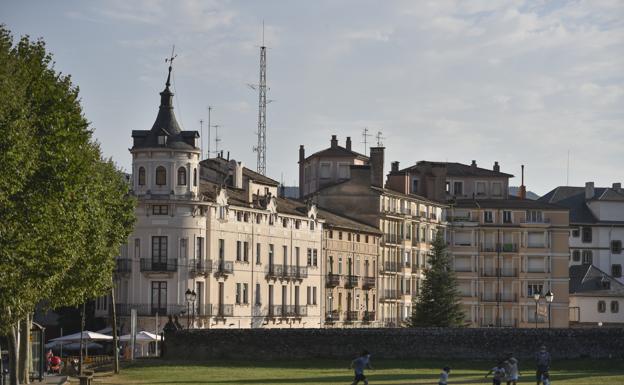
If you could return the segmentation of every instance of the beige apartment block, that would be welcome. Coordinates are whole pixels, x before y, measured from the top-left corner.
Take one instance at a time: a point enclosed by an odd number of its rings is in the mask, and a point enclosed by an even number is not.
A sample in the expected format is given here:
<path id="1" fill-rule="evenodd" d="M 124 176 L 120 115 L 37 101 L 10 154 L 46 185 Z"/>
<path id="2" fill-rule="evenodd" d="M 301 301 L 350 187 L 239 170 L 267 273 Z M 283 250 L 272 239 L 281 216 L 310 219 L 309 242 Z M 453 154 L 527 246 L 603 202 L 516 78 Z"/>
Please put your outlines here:
<path id="1" fill-rule="evenodd" d="M 325 327 L 372 327 L 381 325 L 377 319 L 378 297 L 377 285 L 378 273 L 378 250 L 381 232 L 374 227 L 324 210 L 319 210 L 319 214 L 325 219 L 325 224 L 323 246 L 323 261 L 325 265 Z"/>
<path id="2" fill-rule="evenodd" d="M 208 259 L 203 270 L 198 260 L 198 283 L 203 279 L 206 283 L 207 294 L 203 302 L 198 303 L 197 327 L 214 328 L 317 328 L 322 326 L 323 320 L 322 306 L 324 281 L 321 251 L 324 220 L 319 217 L 316 206 L 277 197 L 277 182 L 243 167 L 241 163 L 219 157 L 202 161 L 202 193 L 209 202 L 207 226 L 208 242 L 207 247 Z"/>

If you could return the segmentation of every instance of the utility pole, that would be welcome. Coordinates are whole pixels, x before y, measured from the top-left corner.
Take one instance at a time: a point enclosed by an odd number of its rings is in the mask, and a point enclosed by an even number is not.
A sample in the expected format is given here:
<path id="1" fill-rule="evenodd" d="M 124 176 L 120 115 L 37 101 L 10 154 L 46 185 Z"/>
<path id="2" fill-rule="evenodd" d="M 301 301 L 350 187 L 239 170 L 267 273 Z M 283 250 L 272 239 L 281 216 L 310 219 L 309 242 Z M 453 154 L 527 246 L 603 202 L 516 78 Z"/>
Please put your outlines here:
<path id="1" fill-rule="evenodd" d="M 363 141 L 364 147 L 365 145 L 364 155 L 366 155 L 367 151 L 368 136 L 369 137 L 373 135 L 368 133 L 370 132 L 369 131 L 368 128 L 364 128 L 362 133 Z"/>
<path id="2" fill-rule="evenodd" d="M 200 124 L 200 161 L 204 159 L 203 146 L 203 119 L 201 119 L 199 120 Z"/>
<path id="3" fill-rule="evenodd" d="M 218 156 L 219 150 L 219 143 L 221 142 L 221 138 L 218 135 L 218 127 L 219 129 L 220 125 L 213 125 L 212 127 L 216 128 L 215 129 L 215 152 Z"/>
<path id="4" fill-rule="evenodd" d="M 254 149 L 257 154 L 257 172 L 263 175 L 266 175 L 266 109 L 267 101 L 266 97 L 267 93 L 266 78 L 266 47 L 264 43 L 264 22 L 263 20 L 262 35 L 262 44 L 260 48 L 260 68 L 258 88 L 259 98 L 258 126 L 257 139 L 257 145 Z M 250 85 L 251 89 L 255 89 L 254 87 Z"/>

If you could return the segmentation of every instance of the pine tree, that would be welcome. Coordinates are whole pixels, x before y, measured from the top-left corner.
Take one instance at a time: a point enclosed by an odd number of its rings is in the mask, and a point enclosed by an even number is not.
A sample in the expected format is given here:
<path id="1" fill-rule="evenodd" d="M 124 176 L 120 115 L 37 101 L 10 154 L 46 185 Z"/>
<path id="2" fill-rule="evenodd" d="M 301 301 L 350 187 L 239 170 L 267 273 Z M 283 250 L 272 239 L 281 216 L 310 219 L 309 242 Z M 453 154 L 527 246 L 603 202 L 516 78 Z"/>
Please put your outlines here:
<path id="1" fill-rule="evenodd" d="M 464 325 L 464 314 L 460 306 L 456 277 L 450 265 L 450 260 L 446 248 L 446 244 L 442 232 L 438 230 L 428 258 L 429 267 L 425 269 L 424 278 L 419 295 L 415 299 L 412 307 L 413 311 L 409 324 L 412 327 L 458 327 Z"/>

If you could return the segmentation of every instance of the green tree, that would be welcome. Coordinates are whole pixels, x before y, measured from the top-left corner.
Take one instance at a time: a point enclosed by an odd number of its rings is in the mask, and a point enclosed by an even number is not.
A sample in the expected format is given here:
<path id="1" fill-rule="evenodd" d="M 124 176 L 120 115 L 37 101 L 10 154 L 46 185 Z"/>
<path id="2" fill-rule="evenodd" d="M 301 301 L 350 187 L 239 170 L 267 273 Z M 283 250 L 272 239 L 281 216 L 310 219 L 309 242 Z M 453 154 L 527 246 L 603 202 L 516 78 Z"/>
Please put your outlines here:
<path id="1" fill-rule="evenodd" d="M 422 283 L 420 293 L 414 301 L 412 314 L 409 325 L 413 327 L 458 327 L 464 325 L 464 314 L 460 306 L 456 278 L 454 272 L 451 268 L 445 240 L 442 231 L 438 231 L 431 245 L 428 261 L 429 267 L 424 270 L 424 279 Z"/>
<path id="2" fill-rule="evenodd" d="M 123 175 L 111 161 L 104 160 L 80 105 L 78 88 L 72 84 L 70 77 L 57 72 L 42 40 L 32 41 L 26 35 L 14 44 L 11 34 L 4 26 L 0 26 L 0 109 L 0 201 L 0 321 L 0 334 L 9 335 L 11 362 L 17 362 L 18 335 L 27 340 L 31 316 L 37 303 L 44 301 L 52 306 L 72 306 L 107 293 L 112 281 L 113 257 L 132 230 L 134 201 L 128 194 L 128 188 Z M 28 349 L 21 349 L 20 362 L 24 363 L 28 357 Z M 17 383 L 17 371 L 12 370 L 11 383 Z M 19 374 L 24 382 L 26 369 L 24 365 Z"/>

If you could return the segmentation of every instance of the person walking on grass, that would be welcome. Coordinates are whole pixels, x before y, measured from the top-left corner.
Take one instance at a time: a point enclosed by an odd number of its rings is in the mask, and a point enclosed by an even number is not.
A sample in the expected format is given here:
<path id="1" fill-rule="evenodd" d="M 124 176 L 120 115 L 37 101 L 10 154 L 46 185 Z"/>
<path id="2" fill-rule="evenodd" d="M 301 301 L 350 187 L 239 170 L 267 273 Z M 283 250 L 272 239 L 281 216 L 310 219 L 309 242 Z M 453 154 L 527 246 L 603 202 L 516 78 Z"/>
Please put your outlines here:
<path id="1" fill-rule="evenodd" d="M 513 353 L 509 353 L 505 362 L 506 381 L 507 385 L 517 385 L 517 380 L 518 382 L 520 376 L 518 366 L 518 361 L 514 356 L 513 358 Z"/>
<path id="2" fill-rule="evenodd" d="M 489 375 L 492 374 L 492 384 L 495 385 L 501 385 L 501 383 L 505 378 L 505 374 L 504 363 L 505 362 L 501 361 L 485 375 L 485 378 L 488 378 Z"/>
<path id="3" fill-rule="evenodd" d="M 537 353 L 536 352 L 535 358 L 537 370 L 536 371 L 536 380 L 537 380 L 536 384 L 539 385 L 543 380 L 543 374 L 549 372 L 551 362 L 551 358 L 550 354 L 547 350 L 545 345 L 542 345 Z"/>
<path id="4" fill-rule="evenodd" d="M 354 379 L 351 385 L 357 385 L 361 381 L 363 381 L 364 385 L 368 385 L 368 381 L 364 373 L 365 368 L 373 369 L 370 363 L 370 354 L 367 350 L 363 350 L 360 356 L 351 362 L 350 369 L 354 369 Z"/>
<path id="5" fill-rule="evenodd" d="M 449 376 L 451 370 L 450 367 L 444 367 L 440 375 L 440 377 L 438 385 L 447 385 Z"/>

